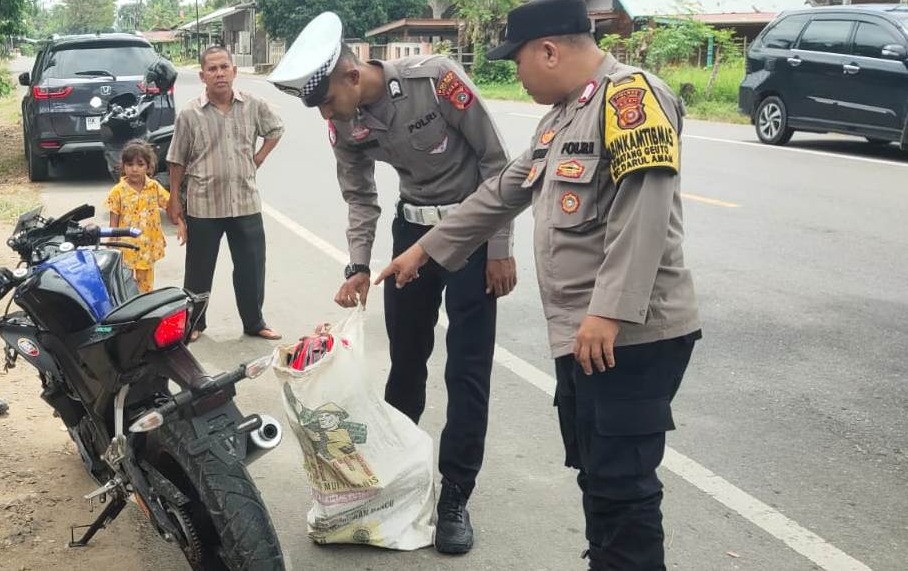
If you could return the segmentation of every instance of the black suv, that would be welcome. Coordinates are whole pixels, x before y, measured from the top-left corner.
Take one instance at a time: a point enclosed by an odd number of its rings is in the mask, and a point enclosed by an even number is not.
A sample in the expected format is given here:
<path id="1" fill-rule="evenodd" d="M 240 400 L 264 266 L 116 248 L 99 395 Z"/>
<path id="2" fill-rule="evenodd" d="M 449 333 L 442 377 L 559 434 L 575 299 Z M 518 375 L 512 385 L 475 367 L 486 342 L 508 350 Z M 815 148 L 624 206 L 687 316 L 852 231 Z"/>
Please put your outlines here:
<path id="1" fill-rule="evenodd" d="M 750 117 L 760 140 L 766 144 L 781 145 L 787 143 L 794 131 L 831 132 L 862 136 L 872 143 L 882 144 L 897 141 L 903 149 L 908 148 L 906 121 L 908 111 L 908 5 L 862 5 L 855 6 L 805 9 L 783 13 L 764 30 L 748 50 L 746 61 L 746 75 L 739 89 L 739 110 Z"/>
<path id="2" fill-rule="evenodd" d="M 120 33 L 55 37 L 41 44 L 31 73 L 24 73 L 19 76 L 19 83 L 30 88 L 22 101 L 23 132 L 29 176 L 32 181 L 46 180 L 48 173 L 48 161 L 76 153 L 103 153 L 100 119 L 107 109 L 90 106 L 90 102 L 95 96 L 106 102 L 116 96 L 130 93 L 138 97 L 157 88 L 144 84 L 145 70 L 159 58 L 150 43 L 140 36 Z M 148 123 L 151 132 L 173 129 L 174 107 L 161 103 L 169 98 L 156 98 L 155 107 L 150 113 Z"/>

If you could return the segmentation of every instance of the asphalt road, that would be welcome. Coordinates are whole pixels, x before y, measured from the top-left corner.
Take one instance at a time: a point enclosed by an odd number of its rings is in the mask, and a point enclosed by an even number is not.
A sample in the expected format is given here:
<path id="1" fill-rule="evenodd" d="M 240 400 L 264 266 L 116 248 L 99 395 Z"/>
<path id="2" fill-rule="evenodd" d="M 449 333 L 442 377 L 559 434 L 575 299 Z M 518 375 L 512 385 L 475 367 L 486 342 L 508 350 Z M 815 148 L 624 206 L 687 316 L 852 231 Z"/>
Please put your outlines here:
<path id="1" fill-rule="evenodd" d="M 908 367 L 904 353 L 908 344 L 908 270 L 902 262 L 908 249 L 907 155 L 892 146 L 877 148 L 855 138 L 799 134 L 783 149 L 759 145 L 751 127 L 688 121 L 684 129 L 682 171 L 686 232 L 686 262 L 694 272 L 704 332 L 674 406 L 678 429 L 669 436 L 670 449 L 660 473 L 666 485 L 665 521 L 668 568 L 691 570 L 902 570 L 908 567 L 908 419 Z M 305 536 L 309 499 L 297 444 L 289 432 L 282 447 L 251 467 L 274 518 L 287 559 L 293 569 L 486 569 L 549 570 L 582 569 L 583 521 L 573 473 L 565 467 L 549 388 L 553 372 L 533 268 L 531 221 L 527 213 L 517 220 L 518 290 L 500 302 L 498 344 L 486 462 L 470 507 L 477 533 L 476 548 L 465 557 L 445 558 L 428 549 L 406 554 L 351 546 L 317 547 Z M 256 77 L 241 76 L 236 86 L 269 99 L 279 107 L 288 131 L 259 173 L 268 233 L 267 320 L 290 338 L 310 332 L 315 323 L 339 320 L 345 313 L 332 303 L 345 257 L 346 208 L 339 194 L 325 124 L 315 112 Z M 229 257 L 221 256 L 206 335 L 193 349 L 211 369 L 222 369 L 271 350 L 268 342 L 243 339 L 232 296 Z M 109 184 L 101 161 L 86 161 L 56 169 L 44 195 L 51 213 L 88 200 L 101 208 Z M 530 104 L 490 101 L 489 106 L 513 156 L 524 149 L 544 108 Z M 439 328 L 430 371 L 429 405 L 422 427 L 437 437 L 445 416 L 443 328 Z M 378 166 L 377 177 L 383 209 L 372 267 L 381 268 L 390 254 L 390 220 L 396 195 L 396 177 L 390 167 Z M 240 407 L 283 417 L 277 380 L 264 378 L 240 385 Z M 388 367 L 379 291 L 368 306 L 368 349 L 379 380 Z M 180 284 L 183 252 L 173 243 L 158 271 L 160 285 Z M 197 76 L 185 71 L 177 85 L 178 104 L 201 91 Z M 162 542 L 160 568 L 183 569 L 178 554 Z"/>

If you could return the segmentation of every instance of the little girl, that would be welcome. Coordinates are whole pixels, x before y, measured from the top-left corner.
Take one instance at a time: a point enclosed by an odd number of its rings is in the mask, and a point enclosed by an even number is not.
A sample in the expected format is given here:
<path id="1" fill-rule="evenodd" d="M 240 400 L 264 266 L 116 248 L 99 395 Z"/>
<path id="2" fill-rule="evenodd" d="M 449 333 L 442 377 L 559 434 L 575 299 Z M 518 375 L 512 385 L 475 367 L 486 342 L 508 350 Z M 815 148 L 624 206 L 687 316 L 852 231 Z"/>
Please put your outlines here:
<path id="1" fill-rule="evenodd" d="M 166 208 L 170 193 L 152 177 L 157 160 L 154 150 L 146 142 L 137 140 L 127 144 L 121 155 L 121 180 L 110 191 L 107 198 L 107 205 L 110 211 L 110 226 L 115 227 L 133 227 L 141 229 L 142 233 L 138 238 L 121 238 L 135 245 L 140 249 L 123 249 L 123 258 L 125 265 L 133 270 L 140 292 L 145 293 L 154 290 L 154 263 L 164 257 L 166 244 L 162 227 L 160 210 Z M 177 236 L 181 245 L 185 243 L 186 233 L 185 222 L 181 219 L 178 224 Z"/>

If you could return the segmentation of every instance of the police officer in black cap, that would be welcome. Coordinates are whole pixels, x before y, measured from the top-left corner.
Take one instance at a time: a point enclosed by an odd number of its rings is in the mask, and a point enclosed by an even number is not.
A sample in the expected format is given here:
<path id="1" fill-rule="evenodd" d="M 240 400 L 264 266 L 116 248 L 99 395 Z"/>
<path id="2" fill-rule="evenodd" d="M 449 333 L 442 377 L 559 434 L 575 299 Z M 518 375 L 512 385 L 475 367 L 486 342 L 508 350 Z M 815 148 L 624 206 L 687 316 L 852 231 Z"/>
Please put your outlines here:
<path id="1" fill-rule="evenodd" d="M 516 62 L 518 77 L 536 102 L 553 106 L 540 122 L 529 149 L 384 270 L 378 280 L 396 275 L 397 286 L 406 289 L 422 264 L 431 260 L 452 271 L 461 266 L 471 250 L 499 227 L 533 203 L 536 265 L 557 377 L 556 399 L 568 466 L 576 468 L 583 497 L 590 570 L 649 571 L 665 570 L 661 505 L 663 487 L 655 471 L 664 454 L 665 432 L 674 428 L 670 404 L 680 384 L 701 329 L 690 271 L 685 268 L 682 249 L 683 231 L 679 181 L 682 104 L 660 79 L 639 69 L 624 65 L 599 49 L 592 36 L 586 4 L 580 0 L 542 0 L 525 4 L 509 12 L 505 42 L 488 53 L 489 59 L 510 59 Z"/>
<path id="2" fill-rule="evenodd" d="M 336 15 L 326 11 L 307 25 L 269 78 L 281 90 L 299 96 L 308 107 L 317 107 L 328 122 L 328 138 L 336 156 L 338 181 L 349 210 L 347 235 L 351 262 L 335 301 L 346 308 L 365 303 L 371 281 L 369 264 L 379 210 L 374 175 L 376 160 L 393 165 L 400 178 L 400 198 L 392 228 L 394 252 L 399 254 L 451 213 L 487 178 L 495 177 L 507 163 L 505 147 L 474 85 L 454 62 L 442 56 L 417 56 L 388 61 L 360 61 L 342 41 L 342 23 Z M 511 225 L 505 222 L 497 235 L 473 247 L 467 265 L 452 273 L 436 265 L 425 269 L 417 282 L 406 290 L 384 288 L 385 316 L 392 362 L 384 395 L 387 401 L 418 423 L 426 404 L 427 361 L 432 352 L 442 296 L 449 319 L 445 380 L 447 391 L 447 420 L 440 439 L 439 469 L 443 477 L 434 547 L 441 553 L 462 554 L 473 548 L 473 530 L 466 505 L 483 461 L 496 324 L 496 298 L 508 294 L 516 283 L 516 268 L 512 255 Z"/>

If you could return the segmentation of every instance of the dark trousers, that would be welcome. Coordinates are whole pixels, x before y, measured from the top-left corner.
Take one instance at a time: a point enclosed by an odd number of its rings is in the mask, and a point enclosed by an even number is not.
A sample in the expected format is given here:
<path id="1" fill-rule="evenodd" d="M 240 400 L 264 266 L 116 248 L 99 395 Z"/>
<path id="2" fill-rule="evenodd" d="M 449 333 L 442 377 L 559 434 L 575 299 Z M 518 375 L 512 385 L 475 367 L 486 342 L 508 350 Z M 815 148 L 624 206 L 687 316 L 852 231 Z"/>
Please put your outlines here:
<path id="1" fill-rule="evenodd" d="M 195 293 L 210 292 L 222 237 L 226 233 L 233 263 L 233 282 L 236 302 L 245 333 L 255 333 L 266 326 L 262 313 L 265 285 L 266 246 L 262 215 L 260 213 L 246 216 L 223 218 L 186 218 L 188 235 L 185 262 L 184 287 Z M 207 325 L 204 312 L 195 326 L 197 330 L 204 330 Z"/>
<path id="2" fill-rule="evenodd" d="M 566 465 L 579 469 L 578 483 L 582 492 L 592 569 L 622 571 L 652 571 L 665 569 L 661 504 L 662 484 L 655 472 L 664 455 L 665 431 L 674 429 L 670 404 L 679 387 L 699 332 L 679 338 L 640 345 L 615 347 L 616 368 L 586 376 L 572 355 L 556 358 L 556 403 L 566 452 Z"/>
<path id="3" fill-rule="evenodd" d="M 469 494 L 472 490 L 483 460 L 496 323 L 496 299 L 485 293 L 486 246 L 481 246 L 470 258 L 467 266 L 456 272 L 448 272 L 433 261 L 421 268 L 419 278 L 401 289 L 396 288 L 393 277 L 385 282 L 384 293 L 386 327 L 390 344 L 391 367 L 385 391 L 386 401 L 418 423 L 426 402 L 427 362 L 434 347 L 434 328 L 437 322 L 443 291 L 449 321 L 445 378 L 448 404 L 446 424 L 440 438 L 439 469 L 442 475 Z M 393 252 L 396 257 L 418 240 L 430 228 L 409 223 L 398 216 L 393 223 Z"/>

